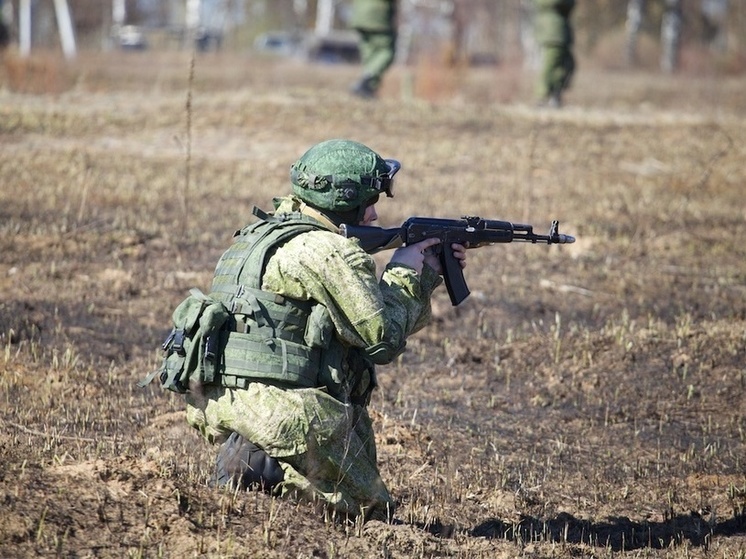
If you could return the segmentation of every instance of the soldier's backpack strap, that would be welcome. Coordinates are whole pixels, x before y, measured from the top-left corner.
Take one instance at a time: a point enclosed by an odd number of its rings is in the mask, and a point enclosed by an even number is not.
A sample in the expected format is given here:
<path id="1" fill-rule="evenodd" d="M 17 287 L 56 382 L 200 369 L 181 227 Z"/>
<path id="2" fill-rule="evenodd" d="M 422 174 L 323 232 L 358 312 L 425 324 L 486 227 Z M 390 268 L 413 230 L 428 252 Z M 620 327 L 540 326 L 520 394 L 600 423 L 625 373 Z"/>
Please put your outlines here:
<path id="1" fill-rule="evenodd" d="M 270 215 L 255 207 L 253 213 L 261 220 L 235 233 L 234 245 L 224 252 L 216 266 L 210 294 L 217 293 L 219 298 L 229 307 L 233 300 L 225 298 L 233 293 L 240 283 L 251 288 L 260 289 L 267 263 L 274 252 L 293 237 L 306 232 L 326 229 L 318 221 L 300 213 L 282 214 L 278 216 Z"/>

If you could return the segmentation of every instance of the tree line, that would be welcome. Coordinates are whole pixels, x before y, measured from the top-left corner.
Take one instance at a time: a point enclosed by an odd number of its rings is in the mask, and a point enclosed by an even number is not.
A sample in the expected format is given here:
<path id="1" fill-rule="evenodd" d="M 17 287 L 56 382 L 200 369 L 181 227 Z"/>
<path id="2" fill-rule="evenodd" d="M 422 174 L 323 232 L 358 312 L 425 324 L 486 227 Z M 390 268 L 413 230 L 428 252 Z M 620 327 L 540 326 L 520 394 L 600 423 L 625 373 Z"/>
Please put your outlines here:
<path id="1" fill-rule="evenodd" d="M 573 18 L 576 38 L 576 51 L 580 56 L 593 57 L 601 45 L 614 38 L 623 44 L 624 62 L 630 65 L 650 63 L 639 58 L 638 45 L 642 37 L 658 47 L 661 55 L 657 63 L 665 71 L 674 71 L 679 67 L 681 49 L 696 49 L 720 60 L 733 61 L 734 69 L 746 56 L 746 48 L 741 43 L 746 34 L 746 2 L 734 0 L 583 0 L 578 2 Z M 409 61 L 424 53 L 438 55 L 447 63 L 497 62 L 532 55 L 531 24 L 534 0 L 399 0 L 399 26 L 405 39 L 401 44 L 406 51 L 400 60 Z M 225 48 L 241 49 L 250 46 L 251 38 L 264 31 L 281 29 L 308 32 L 345 29 L 351 0 L 201 0 L 203 10 L 225 10 Z M 115 0 L 68 0 L 75 31 L 84 45 L 99 46 L 110 31 Z M 183 23 L 187 0 L 125 0 L 127 23 L 152 27 L 177 27 Z M 31 2 L 35 24 L 35 42 L 50 46 L 56 43 L 51 0 L 25 0 Z M 9 41 L 17 32 L 12 14 L 18 14 L 20 0 L 0 0 L 0 12 Z M 318 24 L 320 15 L 331 20 L 323 25 Z"/>

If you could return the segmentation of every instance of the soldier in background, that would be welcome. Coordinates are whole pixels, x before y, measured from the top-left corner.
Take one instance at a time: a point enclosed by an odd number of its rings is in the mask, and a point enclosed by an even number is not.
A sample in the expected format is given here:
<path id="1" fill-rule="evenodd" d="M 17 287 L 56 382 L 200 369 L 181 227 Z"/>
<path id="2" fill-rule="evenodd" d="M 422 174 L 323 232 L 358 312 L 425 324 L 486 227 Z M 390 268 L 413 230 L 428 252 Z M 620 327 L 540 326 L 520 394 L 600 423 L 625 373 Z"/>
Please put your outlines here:
<path id="1" fill-rule="evenodd" d="M 351 89 L 351 93 L 364 98 L 375 98 L 383 76 L 395 59 L 397 35 L 396 18 L 396 0 L 354 0 L 352 10 L 350 26 L 360 34 L 360 50 L 363 72 L 359 80 Z"/>
<path id="2" fill-rule="evenodd" d="M 575 70 L 575 59 L 572 51 L 574 39 L 574 34 L 570 20 L 571 14 L 575 6 L 575 0 L 536 0 L 537 7 L 535 28 L 536 38 L 542 50 L 542 63 L 537 92 L 540 104 L 557 108 L 561 106 L 563 91 L 568 88 Z"/>

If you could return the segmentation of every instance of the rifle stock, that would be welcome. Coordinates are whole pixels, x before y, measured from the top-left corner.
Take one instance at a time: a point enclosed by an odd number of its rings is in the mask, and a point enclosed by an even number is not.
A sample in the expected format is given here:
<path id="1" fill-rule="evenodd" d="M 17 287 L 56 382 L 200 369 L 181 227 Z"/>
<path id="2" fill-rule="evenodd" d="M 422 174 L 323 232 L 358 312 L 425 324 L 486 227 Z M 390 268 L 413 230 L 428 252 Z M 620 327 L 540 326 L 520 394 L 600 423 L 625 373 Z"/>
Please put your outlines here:
<path id="1" fill-rule="evenodd" d="M 351 238 L 356 238 L 365 252 L 373 254 L 381 251 L 400 247 L 404 244 L 401 235 L 401 228 L 384 228 L 373 226 L 357 226 L 346 224 L 340 224 L 340 232 L 344 237 Z"/>
<path id="2" fill-rule="evenodd" d="M 460 264 L 450 249 L 451 244 L 456 243 L 473 248 L 499 243 L 522 242 L 529 242 L 533 244 L 566 244 L 575 242 L 575 237 L 558 233 L 559 221 L 553 221 L 548 235 L 541 235 L 533 233 L 533 226 L 496 220 L 486 220 L 473 216 L 465 216 L 461 219 L 446 219 L 426 217 L 410 217 L 399 228 L 383 228 L 372 226 L 357 226 L 344 224 L 340 226 L 340 233 L 345 237 L 358 239 L 361 246 L 368 253 L 373 254 L 380 251 L 416 243 L 428 238 L 438 238 L 442 242 L 432 248 L 440 259 L 444 279 L 449 296 L 454 306 L 460 304 L 470 293 Z"/>

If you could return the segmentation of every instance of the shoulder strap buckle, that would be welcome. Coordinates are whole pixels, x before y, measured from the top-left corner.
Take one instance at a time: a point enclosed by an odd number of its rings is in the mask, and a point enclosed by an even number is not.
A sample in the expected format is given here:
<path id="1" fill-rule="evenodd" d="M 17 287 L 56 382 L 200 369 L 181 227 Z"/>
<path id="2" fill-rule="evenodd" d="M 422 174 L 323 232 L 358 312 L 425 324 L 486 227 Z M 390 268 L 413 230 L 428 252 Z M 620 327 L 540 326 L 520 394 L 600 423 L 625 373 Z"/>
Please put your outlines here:
<path id="1" fill-rule="evenodd" d="M 252 212 L 253 215 L 260 219 L 264 221 L 268 221 L 272 220 L 273 216 L 256 206 L 254 206 Z"/>

